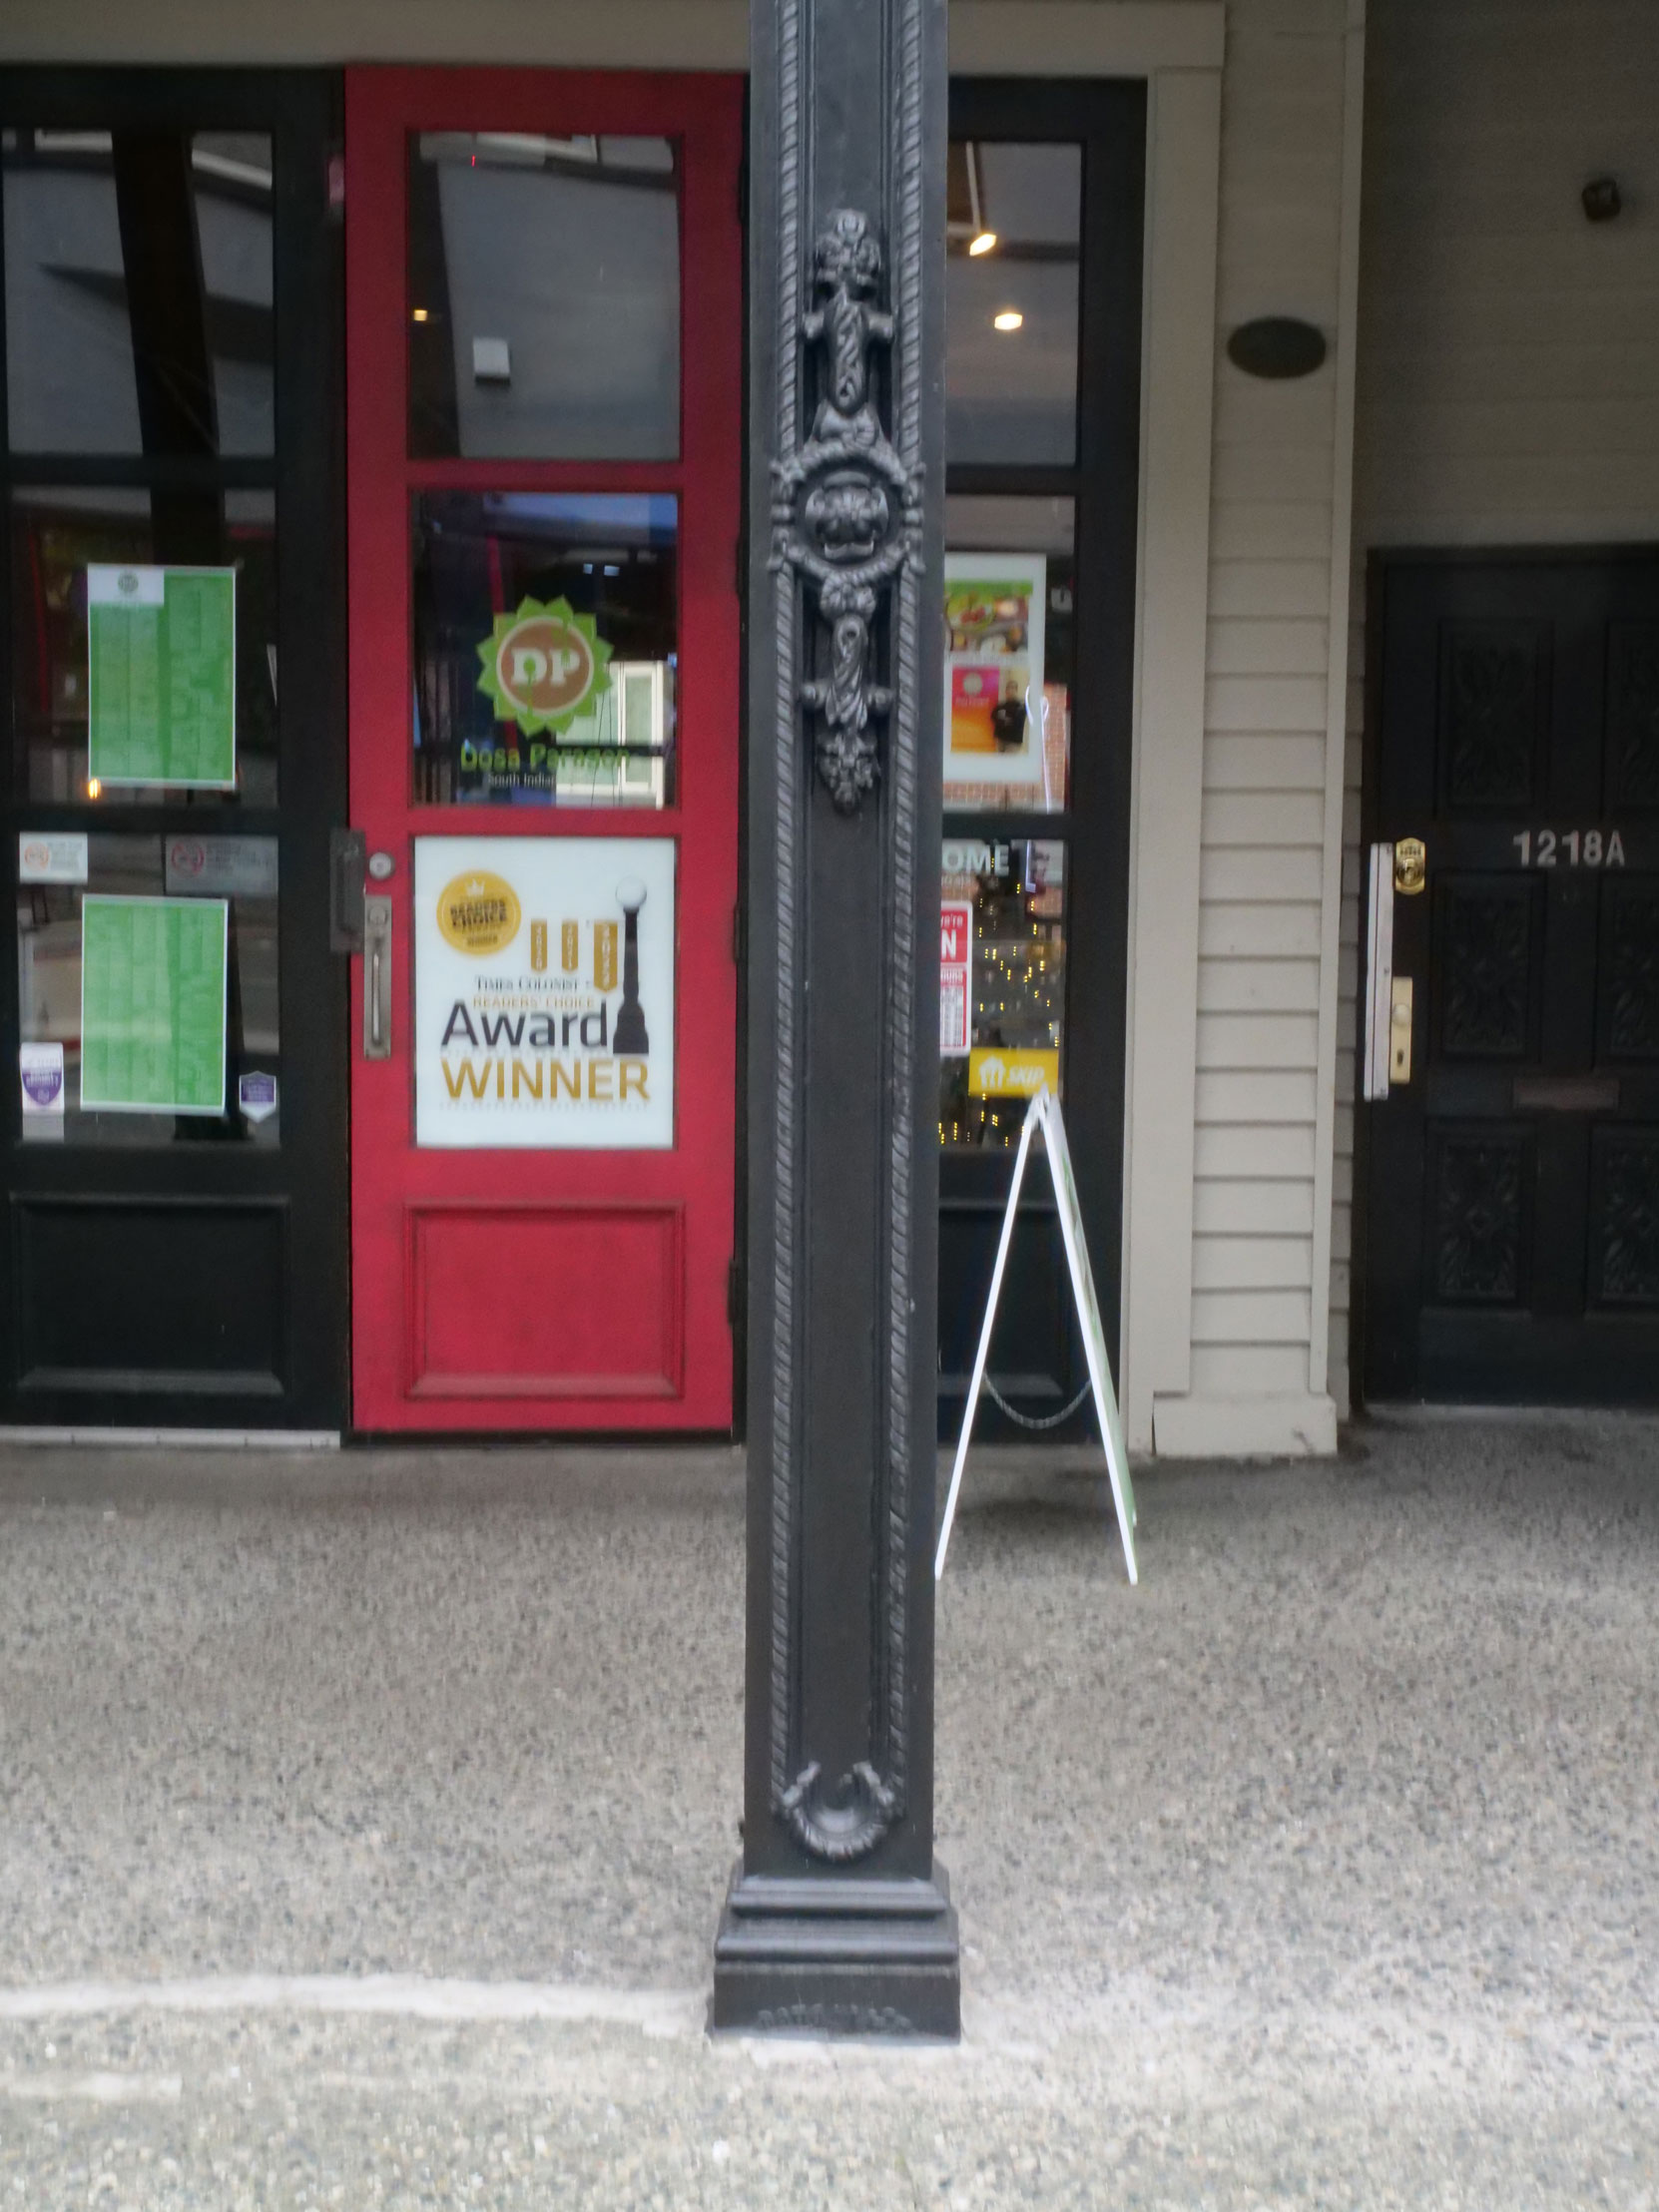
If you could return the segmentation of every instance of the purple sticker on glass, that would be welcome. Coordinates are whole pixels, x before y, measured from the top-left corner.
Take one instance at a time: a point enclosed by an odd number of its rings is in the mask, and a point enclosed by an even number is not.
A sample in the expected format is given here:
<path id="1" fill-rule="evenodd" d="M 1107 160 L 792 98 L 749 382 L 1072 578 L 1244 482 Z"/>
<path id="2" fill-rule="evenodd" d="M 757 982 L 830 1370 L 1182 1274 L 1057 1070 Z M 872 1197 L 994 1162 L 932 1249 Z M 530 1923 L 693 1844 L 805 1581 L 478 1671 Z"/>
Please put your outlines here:
<path id="1" fill-rule="evenodd" d="M 253 1071 L 240 1077 L 238 1089 L 241 1111 L 251 1122 L 259 1123 L 276 1112 L 277 1103 L 277 1082 L 275 1075 L 265 1071 Z"/>
<path id="2" fill-rule="evenodd" d="M 18 1053 L 24 1115 L 57 1114 L 64 1110 L 64 1056 L 62 1043 L 21 1045 Z"/>

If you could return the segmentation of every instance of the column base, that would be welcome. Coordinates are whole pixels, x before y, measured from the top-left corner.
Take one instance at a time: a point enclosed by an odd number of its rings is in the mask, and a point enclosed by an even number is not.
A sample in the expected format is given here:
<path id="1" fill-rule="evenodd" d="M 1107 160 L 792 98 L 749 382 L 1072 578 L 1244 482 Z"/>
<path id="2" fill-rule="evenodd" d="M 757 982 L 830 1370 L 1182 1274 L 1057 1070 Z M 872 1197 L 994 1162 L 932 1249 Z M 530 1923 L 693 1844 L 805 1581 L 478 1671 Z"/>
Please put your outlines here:
<path id="1" fill-rule="evenodd" d="M 958 2040 L 961 2030 L 958 1927 L 944 1870 L 935 1863 L 932 1880 L 744 1876 L 741 1864 L 734 1877 L 716 1936 L 712 2030 L 821 2037 L 873 2036 Z"/>

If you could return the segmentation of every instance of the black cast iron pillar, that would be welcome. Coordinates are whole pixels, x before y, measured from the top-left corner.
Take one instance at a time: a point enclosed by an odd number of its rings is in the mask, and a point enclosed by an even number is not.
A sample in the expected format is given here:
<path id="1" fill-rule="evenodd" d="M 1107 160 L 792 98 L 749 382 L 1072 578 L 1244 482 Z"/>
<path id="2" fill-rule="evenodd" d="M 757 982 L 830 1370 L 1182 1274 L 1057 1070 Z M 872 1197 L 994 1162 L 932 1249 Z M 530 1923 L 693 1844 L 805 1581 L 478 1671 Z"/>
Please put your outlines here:
<path id="1" fill-rule="evenodd" d="M 751 222 L 749 1587 L 744 1851 L 716 1939 L 714 2025 L 729 2028 L 955 2036 L 960 2021 L 957 1928 L 932 1851 L 933 1628 L 931 1571 L 935 1401 L 945 111 L 944 0 L 754 0 Z"/>

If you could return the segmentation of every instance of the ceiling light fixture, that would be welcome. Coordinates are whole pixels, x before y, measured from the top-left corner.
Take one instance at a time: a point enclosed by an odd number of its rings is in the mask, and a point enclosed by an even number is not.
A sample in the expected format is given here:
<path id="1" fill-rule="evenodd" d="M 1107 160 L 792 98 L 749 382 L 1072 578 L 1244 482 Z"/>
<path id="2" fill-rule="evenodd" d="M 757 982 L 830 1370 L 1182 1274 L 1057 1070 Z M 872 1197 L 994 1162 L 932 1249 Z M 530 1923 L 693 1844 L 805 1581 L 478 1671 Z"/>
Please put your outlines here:
<path id="1" fill-rule="evenodd" d="M 1000 332 L 1010 332 L 1018 330 L 1023 324 L 1023 314 L 1015 309 L 1005 309 L 997 312 L 993 318 L 994 327 Z"/>
<path id="2" fill-rule="evenodd" d="M 967 249 L 968 255 L 973 258 L 979 258 L 994 251 L 998 242 L 997 234 L 988 230 L 981 230 L 970 242 Z"/>

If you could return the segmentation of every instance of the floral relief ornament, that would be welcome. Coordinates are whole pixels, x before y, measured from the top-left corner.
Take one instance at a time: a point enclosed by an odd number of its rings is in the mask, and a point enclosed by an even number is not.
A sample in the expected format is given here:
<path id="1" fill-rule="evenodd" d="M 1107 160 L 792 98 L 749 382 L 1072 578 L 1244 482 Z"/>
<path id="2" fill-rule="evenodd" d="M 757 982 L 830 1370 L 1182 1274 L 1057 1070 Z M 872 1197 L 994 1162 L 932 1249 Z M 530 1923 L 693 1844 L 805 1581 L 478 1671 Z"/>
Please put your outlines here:
<path id="1" fill-rule="evenodd" d="M 873 305 L 881 276 L 881 250 L 864 215 L 844 209 L 832 214 L 815 249 L 815 286 L 821 302 L 802 317 L 802 339 L 826 348 L 829 389 L 818 405 L 811 435 L 792 457 L 774 464 L 772 568 L 796 570 L 810 586 L 830 635 L 829 672 L 800 685 L 801 703 L 821 719 L 815 747 L 817 767 L 838 811 L 852 815 L 878 779 L 878 757 L 871 722 L 892 707 L 892 690 L 871 680 L 871 632 L 881 602 L 899 571 L 918 557 L 923 470 L 906 468 L 884 433 L 870 388 L 870 349 L 893 342 L 895 318 Z"/>

